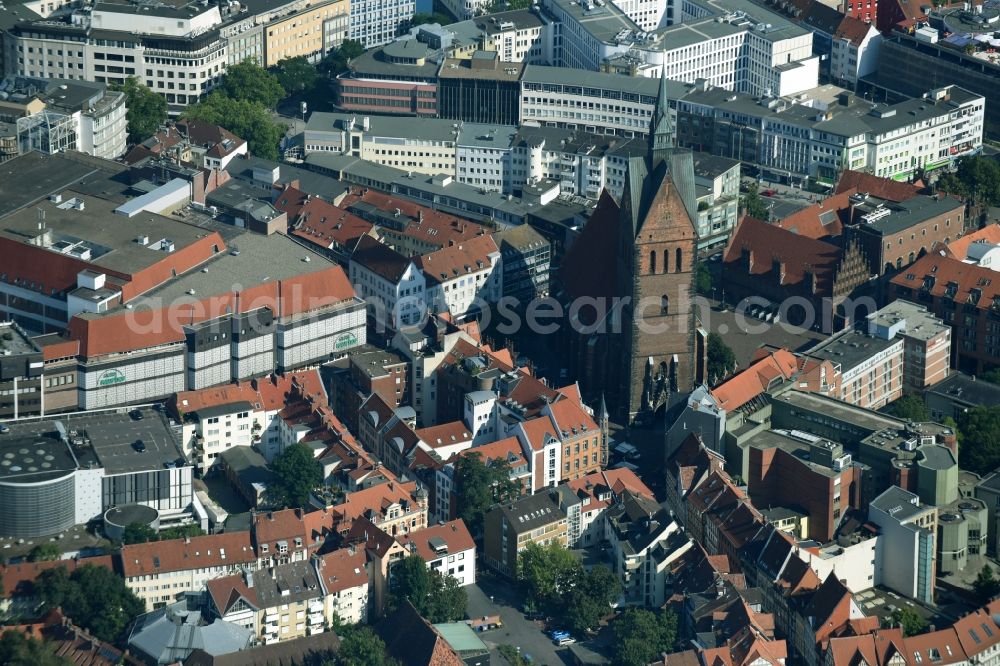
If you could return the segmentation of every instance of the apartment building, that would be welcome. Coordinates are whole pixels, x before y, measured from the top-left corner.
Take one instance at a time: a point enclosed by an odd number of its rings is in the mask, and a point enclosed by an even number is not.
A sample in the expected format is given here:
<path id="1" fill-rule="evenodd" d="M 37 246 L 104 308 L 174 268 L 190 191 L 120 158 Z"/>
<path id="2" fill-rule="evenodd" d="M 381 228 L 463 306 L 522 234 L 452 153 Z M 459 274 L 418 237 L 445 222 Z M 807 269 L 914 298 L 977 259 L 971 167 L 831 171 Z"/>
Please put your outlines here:
<path id="1" fill-rule="evenodd" d="M 951 367 L 968 374 L 980 374 L 1000 363 L 1000 321 L 996 318 L 1000 309 L 1000 294 L 997 290 L 997 272 L 990 268 L 968 263 L 956 258 L 932 253 L 924 256 L 892 278 L 889 289 L 891 297 L 904 299 L 925 307 L 951 328 Z"/>
<path id="2" fill-rule="evenodd" d="M 808 92 L 796 102 L 770 96 L 761 98 L 700 84 L 677 101 L 677 145 L 757 164 L 766 178 L 784 182 L 798 182 L 810 178 L 833 183 L 844 170 L 864 170 L 883 178 L 903 179 L 912 177 L 918 169 L 936 169 L 977 151 L 982 143 L 984 98 L 953 85 L 928 91 L 920 97 L 895 104 L 874 104 L 845 91 L 830 99 Z"/>
<path id="3" fill-rule="evenodd" d="M 518 555 L 530 542 L 542 546 L 553 544 L 569 547 L 569 525 L 567 515 L 567 507 L 579 501 L 566 486 L 550 488 L 508 504 L 496 506 L 484 515 L 484 563 L 509 579 L 516 576 Z"/>
<path id="4" fill-rule="evenodd" d="M 905 393 L 920 393 L 949 377 L 951 354 L 951 328 L 922 305 L 899 299 L 868 316 L 868 335 L 890 339 L 897 336 L 904 342 L 903 361 L 903 389 Z"/>
<path id="5" fill-rule="evenodd" d="M 315 560 L 315 564 L 320 585 L 325 594 L 324 606 L 324 615 L 327 626 L 333 626 L 338 622 L 349 624 L 367 623 L 371 604 L 369 592 L 370 583 L 367 558 L 363 549 L 348 546 L 322 555 Z"/>
<path id="6" fill-rule="evenodd" d="M 548 296 L 551 253 L 551 244 L 530 225 L 525 224 L 512 229 L 496 232 L 493 237 L 501 253 L 502 263 L 502 285 L 501 292 L 503 296 L 517 299 L 520 303 L 529 303 L 532 299 Z"/>
<path id="7" fill-rule="evenodd" d="M 320 2 L 306 3 L 301 9 L 293 5 L 278 17 L 274 17 L 264 26 L 264 67 L 271 68 L 284 59 L 302 57 L 316 63 L 341 44 L 348 36 L 351 8 L 351 0 L 320 0 Z"/>
<path id="8" fill-rule="evenodd" d="M 163 607 L 189 592 L 200 592 L 210 580 L 230 575 L 244 567 L 255 568 L 256 558 L 249 531 L 184 538 L 163 542 L 156 542 L 123 546 L 119 555 L 122 573 L 127 587 L 146 604 L 147 611 Z"/>
<path id="9" fill-rule="evenodd" d="M 258 644 L 268 645 L 323 633 L 326 627 L 326 599 L 328 594 L 321 584 L 318 562 L 307 560 L 287 563 L 251 572 L 247 570 L 234 575 L 209 581 L 208 587 L 210 606 L 213 612 L 225 621 L 252 629 Z"/>
<path id="10" fill-rule="evenodd" d="M 398 538 L 399 543 L 412 555 L 417 555 L 427 563 L 428 568 L 444 576 L 452 576 L 461 587 L 476 584 L 476 548 L 472 537 L 462 520 L 453 520 L 426 527 L 418 531 L 409 533 Z"/>

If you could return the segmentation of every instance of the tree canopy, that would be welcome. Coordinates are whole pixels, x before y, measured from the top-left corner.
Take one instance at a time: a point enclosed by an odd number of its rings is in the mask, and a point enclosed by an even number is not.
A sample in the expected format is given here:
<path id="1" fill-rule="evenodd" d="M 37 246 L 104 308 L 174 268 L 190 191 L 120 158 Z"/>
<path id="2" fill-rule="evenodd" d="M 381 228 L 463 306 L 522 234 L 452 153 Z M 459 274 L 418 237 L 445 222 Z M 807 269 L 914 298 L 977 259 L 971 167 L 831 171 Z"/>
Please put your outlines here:
<path id="1" fill-rule="evenodd" d="M 543 547 L 536 544 L 529 544 L 519 556 L 518 577 L 524 588 L 528 605 L 558 619 L 566 628 L 579 635 L 595 628 L 621 594 L 621 585 L 617 577 L 605 566 L 597 565 L 587 572 L 580 561 L 567 549 L 557 544 L 552 544 Z"/>
<path id="2" fill-rule="evenodd" d="M 61 607 L 64 613 L 76 624 L 91 632 L 96 637 L 107 642 L 116 642 L 133 619 L 145 611 L 145 605 L 125 585 L 124 579 L 107 568 L 87 565 L 68 573 L 65 567 L 58 567 L 44 571 L 36 579 L 35 588 L 45 610 Z"/>
<path id="3" fill-rule="evenodd" d="M 245 99 L 232 98 L 219 91 L 215 91 L 205 101 L 187 108 L 182 116 L 187 118 L 215 124 L 225 128 L 247 141 L 250 153 L 265 159 L 275 160 L 279 158 L 278 146 L 286 130 L 284 125 L 274 121 L 269 110 L 262 103 Z"/>
<path id="4" fill-rule="evenodd" d="M 133 143 L 140 143 L 155 134 L 158 128 L 165 123 L 167 116 L 167 103 L 163 96 L 151 90 L 134 77 L 128 77 L 122 85 L 115 84 L 112 89 L 124 92 L 127 111 L 127 121 L 129 141 Z"/>
<path id="5" fill-rule="evenodd" d="M 977 576 L 973 584 L 973 589 L 980 602 L 984 604 L 990 601 L 1000 593 L 1000 579 L 996 578 L 994 570 L 989 564 L 985 564 Z"/>
<path id="6" fill-rule="evenodd" d="M 247 59 L 240 63 L 230 66 L 227 70 L 220 89 L 221 93 L 230 99 L 258 103 L 270 110 L 274 109 L 280 101 L 286 97 L 287 93 L 279 81 L 278 77 L 256 64 L 253 60 Z"/>
<path id="7" fill-rule="evenodd" d="M 391 662 L 386 656 L 386 649 L 383 641 L 370 627 L 348 626 L 337 631 L 341 641 L 337 655 L 338 661 L 329 664 L 337 663 L 347 666 L 388 666 Z"/>
<path id="8" fill-rule="evenodd" d="M 751 185 L 743 196 L 740 201 L 741 215 L 748 215 L 757 219 L 765 221 L 769 221 L 769 214 L 768 205 L 760 195 L 756 185 Z"/>
<path id="9" fill-rule="evenodd" d="M 435 12 L 431 13 L 415 13 L 410 20 L 410 26 L 413 27 L 425 24 L 433 24 L 435 23 L 443 26 L 448 25 L 454 22 L 450 17 L 443 13 L 439 12 Z"/>
<path id="10" fill-rule="evenodd" d="M 72 662 L 55 654 L 52 648 L 44 642 L 28 636 L 17 630 L 10 630 L 3 633 L 0 637 L 0 663 L 9 666 L 71 666 Z"/>
<path id="11" fill-rule="evenodd" d="M 736 361 L 735 355 L 732 349 L 725 343 L 723 337 L 717 333 L 711 332 L 708 337 L 707 359 L 708 371 L 708 376 L 718 381 L 724 378 L 735 371 Z"/>
<path id="12" fill-rule="evenodd" d="M 459 457 L 454 464 L 454 483 L 455 493 L 458 500 L 458 517 L 464 521 L 472 534 L 480 534 L 482 529 L 483 514 L 496 504 L 508 501 L 521 495 L 521 487 L 510 478 L 510 467 L 506 460 L 496 460 L 486 464 L 478 453 L 471 453 Z"/>
<path id="13" fill-rule="evenodd" d="M 365 50 L 362 44 L 356 40 L 348 39 L 343 41 L 338 48 L 331 51 L 318 66 L 318 69 L 326 72 L 331 75 L 335 76 L 347 70 L 348 65 L 351 60 L 361 55 Z"/>
<path id="14" fill-rule="evenodd" d="M 405 600 L 409 601 L 422 617 L 433 623 L 450 622 L 457 621 L 465 617 L 467 598 L 466 593 L 453 576 L 442 574 L 430 569 L 421 557 L 414 555 L 404 559 L 393 566 L 390 573 L 391 593 L 391 604 L 396 607 Z"/>
<path id="15" fill-rule="evenodd" d="M 990 158 L 976 155 L 960 159 L 955 173 L 943 173 L 937 183 L 937 189 L 942 192 L 950 194 L 956 194 L 970 199 L 977 205 L 995 206 L 1000 204 L 1000 164 Z"/>
<path id="16" fill-rule="evenodd" d="M 55 561 L 61 559 L 62 553 L 61 549 L 55 543 L 44 543 L 34 546 L 28 554 L 27 558 L 29 562 L 48 561 Z"/>
<path id="17" fill-rule="evenodd" d="M 980 474 L 987 474 L 1000 466 L 1000 408 L 979 406 L 968 410 L 959 415 L 957 429 L 960 436 L 959 460 L 961 468 Z"/>
<path id="18" fill-rule="evenodd" d="M 896 625 L 901 625 L 905 637 L 910 637 L 924 632 L 929 626 L 927 621 L 912 609 L 908 608 L 902 608 L 895 611 L 892 616 L 893 623 Z"/>
<path id="19" fill-rule="evenodd" d="M 306 506 L 311 492 L 322 483 L 322 467 L 308 447 L 300 443 L 288 447 L 269 465 L 275 475 L 266 492 L 268 501 L 276 507 L 294 508 Z"/>
<path id="20" fill-rule="evenodd" d="M 902 419 L 908 419 L 919 422 L 927 421 L 931 420 L 930 414 L 924 402 L 919 396 L 913 395 L 907 395 L 891 403 L 886 407 L 885 412 Z"/>
<path id="21" fill-rule="evenodd" d="M 281 87 L 289 94 L 300 93 L 310 90 L 319 82 L 319 73 L 316 67 L 305 58 L 301 57 L 287 58 L 278 62 L 276 68 L 276 75 Z"/>
<path id="22" fill-rule="evenodd" d="M 662 652 L 670 653 L 674 651 L 677 638 L 677 618 L 674 612 L 668 609 L 657 613 L 643 608 L 629 608 L 613 623 L 613 650 L 615 666 L 645 666 L 656 660 Z"/>
<path id="23" fill-rule="evenodd" d="M 159 540 L 159 536 L 156 530 L 145 524 L 141 523 L 129 523 L 123 531 L 123 535 L 122 542 L 127 545 L 145 543 Z"/>
<path id="24" fill-rule="evenodd" d="M 713 279 L 711 271 L 708 265 L 703 262 L 699 262 L 696 269 L 695 284 L 697 293 L 707 296 L 712 296 L 713 284 Z"/>

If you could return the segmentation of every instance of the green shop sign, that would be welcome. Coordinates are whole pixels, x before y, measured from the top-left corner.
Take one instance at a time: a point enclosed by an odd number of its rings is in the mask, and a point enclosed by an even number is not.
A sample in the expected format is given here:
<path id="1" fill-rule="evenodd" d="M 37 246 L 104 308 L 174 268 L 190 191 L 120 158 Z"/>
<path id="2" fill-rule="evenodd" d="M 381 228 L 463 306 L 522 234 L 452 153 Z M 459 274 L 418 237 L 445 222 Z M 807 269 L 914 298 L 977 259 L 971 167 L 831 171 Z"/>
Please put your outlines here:
<path id="1" fill-rule="evenodd" d="M 98 377 L 97 385 L 102 387 L 114 385 L 126 382 L 125 374 L 118 370 L 112 369 L 114 370 L 107 370 Z"/>
<path id="2" fill-rule="evenodd" d="M 358 337 L 353 333 L 349 332 L 343 334 L 336 338 L 334 345 L 335 350 L 340 350 L 356 346 L 359 344 Z"/>

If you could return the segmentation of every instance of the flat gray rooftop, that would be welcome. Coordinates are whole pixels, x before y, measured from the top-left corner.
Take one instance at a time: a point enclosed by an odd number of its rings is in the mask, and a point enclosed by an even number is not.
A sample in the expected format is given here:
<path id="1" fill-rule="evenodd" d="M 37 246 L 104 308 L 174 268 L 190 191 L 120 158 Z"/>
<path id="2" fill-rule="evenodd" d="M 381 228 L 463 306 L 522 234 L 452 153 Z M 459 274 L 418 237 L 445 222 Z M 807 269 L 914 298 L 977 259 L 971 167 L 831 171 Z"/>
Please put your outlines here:
<path id="1" fill-rule="evenodd" d="M 265 235 L 246 233 L 230 242 L 228 251 L 216 255 L 198 269 L 181 276 L 133 301 L 134 307 L 166 307 L 182 300 L 198 300 L 232 291 L 240 291 L 262 284 L 326 270 L 335 265 L 325 257 L 292 240 L 284 234 Z M 188 294 L 189 290 L 194 290 L 194 295 Z"/>
<path id="2" fill-rule="evenodd" d="M 59 419 L 70 430 L 85 431 L 101 465 L 105 468 L 107 474 L 118 474 L 138 471 L 164 469 L 168 463 L 174 464 L 183 459 L 176 437 L 162 412 L 147 408 L 139 410 L 144 418 L 137 420 L 130 416 L 131 411 L 123 413 L 111 412 L 99 412 L 75 416 L 71 414 Z M 134 444 L 141 440 L 146 450 L 142 452 L 136 451 Z"/>
<path id="3" fill-rule="evenodd" d="M 881 326 L 889 327 L 905 319 L 905 336 L 926 341 L 951 328 L 922 306 L 905 300 L 897 300 L 871 315 L 870 320 Z M 1000 387 L 997 387 L 998 394 L 1000 394 Z"/>
<path id="4" fill-rule="evenodd" d="M 31 338 L 25 336 L 20 329 L 8 322 L 0 322 L 0 353 L 4 353 L 8 352 L 12 355 L 29 354 L 42 352 Z"/>
<path id="5" fill-rule="evenodd" d="M 61 440 L 56 433 L 34 433 L 15 424 L 11 424 L 11 432 L 0 435 L 0 481 L 8 483 L 36 483 L 60 477 L 77 470 L 77 461 L 70 450 L 70 446 Z"/>
<path id="6" fill-rule="evenodd" d="M 843 372 L 851 370 L 876 355 L 894 346 L 902 347 L 902 341 L 898 339 L 886 340 L 852 330 L 824 341 L 806 352 L 810 357 L 827 360 L 833 363 L 841 365 Z"/>
<path id="7" fill-rule="evenodd" d="M 4 218 L 0 230 L 0 235 L 21 242 L 32 242 L 43 233 L 38 227 L 42 214 L 47 234 L 47 249 L 63 255 L 59 248 L 68 248 L 75 243 L 81 243 L 91 251 L 90 263 L 112 271 L 128 274 L 137 273 L 163 260 L 167 254 L 153 247 L 160 239 L 169 239 L 175 247 L 175 251 L 181 251 L 206 235 L 206 231 L 178 220 L 151 213 L 143 213 L 130 218 L 115 214 L 116 203 L 68 189 L 58 193 L 62 200 L 60 204 L 45 198 L 29 208 L 24 208 Z M 149 237 L 149 245 L 141 245 L 135 241 L 140 235 Z M 75 199 L 84 203 L 81 211 L 69 204 Z"/>
<path id="8" fill-rule="evenodd" d="M 121 165 L 110 162 L 78 159 L 78 154 L 43 155 L 36 152 L 29 152 L 0 164 L 0 218 L 18 209 L 43 199 L 51 193 L 61 191 L 89 177 L 103 178 L 122 169 Z"/>

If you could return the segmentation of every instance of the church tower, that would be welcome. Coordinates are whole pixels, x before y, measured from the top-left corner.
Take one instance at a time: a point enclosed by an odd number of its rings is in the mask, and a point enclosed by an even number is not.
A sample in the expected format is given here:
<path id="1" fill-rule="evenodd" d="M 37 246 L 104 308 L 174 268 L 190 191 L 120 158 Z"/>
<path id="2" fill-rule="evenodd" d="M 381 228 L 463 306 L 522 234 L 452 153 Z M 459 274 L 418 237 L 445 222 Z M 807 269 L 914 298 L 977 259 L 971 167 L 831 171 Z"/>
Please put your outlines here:
<path id="1" fill-rule="evenodd" d="M 621 417 L 630 421 L 639 413 L 653 411 L 667 403 L 671 394 L 692 389 L 696 371 L 695 357 L 694 282 L 697 238 L 693 220 L 697 214 L 694 192 L 693 164 L 690 152 L 675 149 L 665 78 L 661 76 L 657 105 L 651 122 L 648 156 L 629 160 L 620 211 L 617 271 L 618 294 L 629 298 L 617 343 L 619 362 L 615 401 Z"/>

